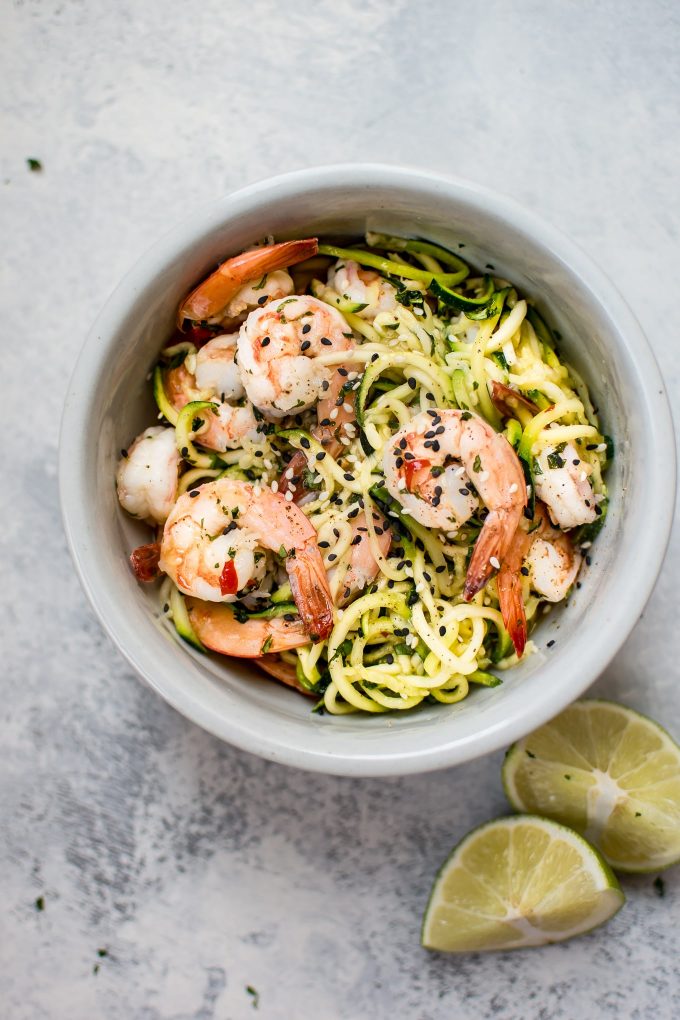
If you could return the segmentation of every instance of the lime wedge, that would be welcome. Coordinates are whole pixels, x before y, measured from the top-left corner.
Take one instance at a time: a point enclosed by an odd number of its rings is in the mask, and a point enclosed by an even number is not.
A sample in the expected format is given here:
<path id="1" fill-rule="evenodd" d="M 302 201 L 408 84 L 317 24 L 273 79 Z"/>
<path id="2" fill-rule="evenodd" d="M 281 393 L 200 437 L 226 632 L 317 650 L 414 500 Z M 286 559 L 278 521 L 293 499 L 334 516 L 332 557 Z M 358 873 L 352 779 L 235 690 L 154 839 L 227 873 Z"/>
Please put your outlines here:
<path id="1" fill-rule="evenodd" d="M 605 701 L 586 700 L 577 702 L 551 721 L 511 747 L 503 764 L 503 781 L 509 801 L 516 810 L 535 812 L 570 826 L 599 848 L 612 867 L 623 872 L 657 871 L 680 861 L 680 748 L 658 724 L 626 707 Z"/>
<path id="2" fill-rule="evenodd" d="M 425 948 L 447 952 L 502 950 L 541 945 L 564 940 L 588 931 L 612 917 L 624 903 L 624 897 L 615 877 L 598 852 L 576 833 L 550 820 L 533 816 L 519 816 L 494 820 L 470 832 L 452 852 L 435 880 L 423 921 L 422 942 Z"/>

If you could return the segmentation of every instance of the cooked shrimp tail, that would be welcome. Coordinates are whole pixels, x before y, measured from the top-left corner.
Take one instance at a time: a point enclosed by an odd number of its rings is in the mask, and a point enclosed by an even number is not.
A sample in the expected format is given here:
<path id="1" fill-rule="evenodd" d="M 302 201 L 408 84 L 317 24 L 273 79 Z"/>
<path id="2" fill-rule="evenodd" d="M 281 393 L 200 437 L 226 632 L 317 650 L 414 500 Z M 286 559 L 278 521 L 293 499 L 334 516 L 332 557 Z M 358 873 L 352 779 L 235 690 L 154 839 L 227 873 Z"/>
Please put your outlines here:
<path id="1" fill-rule="evenodd" d="M 315 255 L 318 249 L 318 240 L 313 238 L 283 242 L 253 249 L 225 261 L 187 296 L 179 308 L 177 325 L 181 328 L 185 320 L 202 321 L 213 319 L 223 311 L 239 289 L 250 281 L 266 274 L 295 264 Z"/>
<path id="2" fill-rule="evenodd" d="M 307 631 L 313 641 L 324 640 L 330 633 L 333 627 L 333 606 L 330 597 L 326 572 L 318 547 L 315 542 L 312 550 L 303 554 L 298 553 L 288 558 L 286 566 L 294 600 Z"/>
<path id="3" fill-rule="evenodd" d="M 531 538 L 520 524 L 513 538 L 497 576 L 497 589 L 500 608 L 504 624 L 512 640 L 517 655 L 520 659 L 525 649 L 527 638 L 527 623 L 524 605 L 521 569 L 525 555 L 531 542 Z"/>
<path id="4" fill-rule="evenodd" d="M 465 601 L 469 601 L 479 592 L 498 569 L 505 556 L 517 526 L 517 516 L 515 512 L 501 508 L 490 512 L 484 523 L 474 548 L 466 576 L 464 592 Z"/>

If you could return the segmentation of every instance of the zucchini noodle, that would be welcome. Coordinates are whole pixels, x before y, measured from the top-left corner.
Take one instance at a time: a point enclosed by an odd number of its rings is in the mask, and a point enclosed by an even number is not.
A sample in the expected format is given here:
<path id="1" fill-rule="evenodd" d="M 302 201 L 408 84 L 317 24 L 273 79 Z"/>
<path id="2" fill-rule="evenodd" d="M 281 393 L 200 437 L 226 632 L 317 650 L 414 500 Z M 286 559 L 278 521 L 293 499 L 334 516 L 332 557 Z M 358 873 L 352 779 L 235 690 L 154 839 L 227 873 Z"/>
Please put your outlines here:
<path id="1" fill-rule="evenodd" d="M 316 711 L 331 713 L 408 711 L 427 700 L 452 705 L 466 698 L 474 686 L 495 686 L 501 682 L 495 672 L 516 664 L 517 657 L 503 621 L 495 578 L 467 602 L 463 596 L 468 562 L 485 517 L 483 506 L 461 526 L 447 531 L 427 528 L 388 493 L 382 459 L 395 433 L 423 412 L 452 408 L 477 414 L 514 446 L 531 483 L 539 456 L 574 444 L 601 509 L 596 523 L 578 534 L 586 548 L 604 519 L 607 491 L 603 476 L 611 452 L 583 378 L 560 358 L 553 333 L 531 304 L 506 279 L 475 276 L 460 257 L 428 242 L 372 234 L 352 248 L 321 244 L 310 268 L 316 277 L 306 284 L 307 291 L 345 317 L 351 349 L 322 351 L 314 361 L 332 372 L 342 367 L 357 423 L 346 428 L 334 456 L 315 435 L 317 417 L 315 408 L 266 425 L 257 440 L 219 454 L 201 447 L 202 420 L 216 405 L 199 399 L 176 411 L 163 388 L 165 366 L 186 361 L 188 371 L 196 364 L 196 346 L 185 340 L 166 346 L 152 381 L 160 414 L 175 428 L 184 463 L 178 489 L 179 495 L 215 478 L 230 477 L 251 481 L 257 490 L 277 487 L 294 455 L 306 457 L 306 498 L 298 503 L 316 531 L 335 609 L 334 625 L 328 639 L 279 652 L 279 659 L 297 676 L 298 685 L 316 696 Z M 361 267 L 366 278 L 396 291 L 396 302 L 368 316 L 365 303 L 338 291 L 322 271 L 330 265 L 340 269 L 351 261 Z M 160 586 L 164 620 L 172 619 L 181 636 L 199 648 L 183 596 L 167 577 Z M 357 535 L 355 524 L 364 519 L 361 531 L 376 569 L 375 577 L 347 599 L 345 578 L 352 576 Z M 265 605 L 293 605 L 288 580 L 280 570 L 264 593 Z M 531 627 L 544 601 L 521 576 L 524 612 Z M 517 395 L 516 413 L 502 411 L 493 393 L 496 386 Z M 249 596 L 243 603 L 245 616 L 263 607 Z M 385 529 L 392 535 L 386 550 Z"/>

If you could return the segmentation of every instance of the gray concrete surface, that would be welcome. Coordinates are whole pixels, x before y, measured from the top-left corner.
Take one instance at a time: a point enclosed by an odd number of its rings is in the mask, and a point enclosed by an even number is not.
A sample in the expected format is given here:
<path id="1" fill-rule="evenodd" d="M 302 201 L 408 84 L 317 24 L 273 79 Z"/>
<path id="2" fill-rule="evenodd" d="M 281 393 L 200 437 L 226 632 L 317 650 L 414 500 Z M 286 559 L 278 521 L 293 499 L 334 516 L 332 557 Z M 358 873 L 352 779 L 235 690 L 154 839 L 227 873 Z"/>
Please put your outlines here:
<path id="1" fill-rule="evenodd" d="M 23 0 L 0 11 L 2 67 L 2 436 L 2 731 L 0 779 L 0 1014 L 10 1020 L 242 1020 L 378 1020 L 382 1018 L 542 1020 L 669 1020 L 680 1015 L 679 871 L 668 872 L 662 899 L 648 876 L 624 881 L 629 904 L 606 929 L 570 944 L 511 955 L 449 959 L 426 954 L 418 945 L 419 920 L 434 873 L 451 846 L 468 828 L 504 810 L 497 755 L 448 772 L 389 781 L 354 781 L 312 776 L 266 763 L 222 745 L 174 713 L 134 677 L 95 620 L 72 570 L 59 519 L 55 462 L 62 394 L 86 330 L 119 277 L 157 236 L 202 201 L 272 172 L 323 162 L 371 159 L 421 165 L 466 176 L 510 194 L 571 234 L 608 272 L 631 302 L 653 344 L 675 401 L 680 393 L 677 352 L 679 15 L 674 3 L 487 2 L 340 0 L 325 2 L 130 0 Z M 680 547 L 677 529 L 659 585 L 633 636 L 594 689 L 657 716 L 680 736 L 677 599 Z M 42 160 L 43 172 L 29 172 L 26 157 Z"/>

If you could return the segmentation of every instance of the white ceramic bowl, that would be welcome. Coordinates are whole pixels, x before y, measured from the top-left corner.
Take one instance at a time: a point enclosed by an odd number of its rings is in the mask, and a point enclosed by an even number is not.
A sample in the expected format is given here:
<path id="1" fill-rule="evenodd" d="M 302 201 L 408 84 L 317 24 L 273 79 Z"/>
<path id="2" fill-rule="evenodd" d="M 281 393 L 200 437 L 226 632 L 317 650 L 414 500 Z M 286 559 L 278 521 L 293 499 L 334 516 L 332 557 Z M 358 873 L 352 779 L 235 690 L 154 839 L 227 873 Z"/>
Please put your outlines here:
<path id="1" fill-rule="evenodd" d="M 474 185 L 420 171 L 376 165 L 313 168 L 263 181 L 213 203 L 163 238 L 135 266 L 112 295 L 87 338 L 69 387 L 62 424 L 60 474 L 63 517 L 74 560 L 86 591 L 104 627 L 138 673 L 177 710 L 231 744 L 268 758 L 302 768 L 344 775 L 391 775 L 431 770 L 468 760 L 506 745 L 556 714 L 591 684 L 627 638 L 652 590 L 665 550 L 673 513 L 675 455 L 670 415 L 661 377 L 640 327 L 613 285 L 571 241 L 513 202 Z M 147 539 L 147 530 L 120 512 L 113 478 L 120 449 L 156 418 L 147 376 L 171 330 L 179 299 L 220 260 L 270 233 L 278 239 L 330 233 L 360 234 L 367 230 L 421 236 L 454 248 L 463 241 L 463 254 L 480 268 L 488 263 L 536 300 L 563 337 L 562 351 L 585 376 L 617 454 L 608 476 L 611 498 L 608 520 L 592 551 L 592 560 L 568 606 L 550 614 L 533 635 L 540 651 L 505 675 L 502 687 L 476 690 L 459 705 L 423 707 L 415 712 L 334 717 L 311 715 L 308 699 L 270 681 L 246 663 L 198 654 L 176 642 L 159 621 L 156 594 L 138 586 L 128 566 L 128 551 Z"/>

